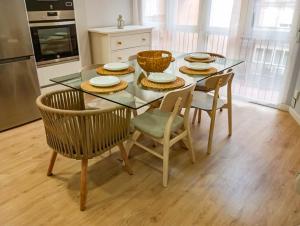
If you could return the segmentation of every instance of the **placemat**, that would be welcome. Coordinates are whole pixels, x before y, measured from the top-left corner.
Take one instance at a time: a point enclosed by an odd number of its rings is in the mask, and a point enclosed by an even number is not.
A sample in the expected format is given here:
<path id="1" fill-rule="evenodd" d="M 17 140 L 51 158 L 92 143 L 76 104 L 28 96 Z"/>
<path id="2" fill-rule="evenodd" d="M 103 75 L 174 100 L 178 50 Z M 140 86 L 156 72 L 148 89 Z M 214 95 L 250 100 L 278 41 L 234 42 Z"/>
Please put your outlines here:
<path id="1" fill-rule="evenodd" d="M 185 74 L 192 75 L 209 75 L 213 74 L 217 72 L 217 69 L 213 67 L 207 70 L 194 70 L 190 69 L 185 66 L 183 66 L 179 68 L 179 71 Z"/>
<path id="2" fill-rule="evenodd" d="M 128 74 L 136 72 L 135 71 L 134 67 L 131 66 L 130 65 L 128 69 L 117 71 L 110 71 L 103 68 L 103 66 L 102 66 L 98 68 L 97 67 L 96 71 L 98 74 L 103 75 L 123 75 Z"/>
<path id="3" fill-rule="evenodd" d="M 200 59 L 192 58 L 191 56 L 187 56 L 183 59 L 189 62 L 197 62 L 206 63 L 210 63 L 215 61 L 215 58 L 211 56 L 207 59 Z"/>
<path id="4" fill-rule="evenodd" d="M 179 88 L 185 85 L 185 80 L 179 77 L 178 76 L 174 82 L 166 83 L 156 83 L 151 81 L 146 78 L 142 78 L 141 83 L 144 87 L 157 90 L 167 90 Z"/>
<path id="5" fill-rule="evenodd" d="M 99 93 L 108 93 L 115 92 L 123 90 L 127 88 L 128 84 L 126 81 L 120 80 L 122 81 L 118 84 L 114 86 L 108 87 L 96 87 L 89 84 L 89 81 L 84 81 L 86 82 L 81 83 L 81 88 L 86 91 L 90 92 Z"/>

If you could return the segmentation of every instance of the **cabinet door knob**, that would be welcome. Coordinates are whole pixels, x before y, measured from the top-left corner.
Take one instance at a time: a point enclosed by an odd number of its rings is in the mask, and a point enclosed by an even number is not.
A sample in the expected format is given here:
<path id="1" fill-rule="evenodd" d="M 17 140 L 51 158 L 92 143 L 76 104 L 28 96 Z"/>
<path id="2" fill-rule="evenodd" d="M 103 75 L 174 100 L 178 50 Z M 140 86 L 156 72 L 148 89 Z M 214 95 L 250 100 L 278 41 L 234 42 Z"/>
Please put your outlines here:
<path id="1" fill-rule="evenodd" d="M 118 57 L 118 60 L 122 60 L 122 57 Z"/>
<path id="2" fill-rule="evenodd" d="M 146 38 L 142 38 L 142 41 L 146 41 Z"/>
<path id="3" fill-rule="evenodd" d="M 122 45 L 122 42 L 120 41 L 117 42 L 118 45 Z"/>

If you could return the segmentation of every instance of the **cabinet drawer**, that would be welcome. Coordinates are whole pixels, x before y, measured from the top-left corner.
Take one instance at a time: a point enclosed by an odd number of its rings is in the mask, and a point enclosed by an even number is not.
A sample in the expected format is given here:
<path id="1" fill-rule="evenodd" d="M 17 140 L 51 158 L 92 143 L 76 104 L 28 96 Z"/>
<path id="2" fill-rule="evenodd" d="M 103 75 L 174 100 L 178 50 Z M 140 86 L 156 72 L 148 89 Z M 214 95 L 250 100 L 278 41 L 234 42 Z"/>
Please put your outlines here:
<path id="1" fill-rule="evenodd" d="M 142 46 L 140 47 L 130 48 L 122 50 L 113 51 L 111 54 L 111 62 L 126 62 L 130 56 L 136 55 L 137 53 L 141 51 L 148 50 L 150 49 L 149 46 Z"/>
<path id="2" fill-rule="evenodd" d="M 145 46 L 150 45 L 150 37 L 151 39 L 150 33 L 142 33 L 138 34 L 126 35 L 111 37 L 111 49 L 114 50 L 118 50 L 128 48 L 141 46 Z"/>

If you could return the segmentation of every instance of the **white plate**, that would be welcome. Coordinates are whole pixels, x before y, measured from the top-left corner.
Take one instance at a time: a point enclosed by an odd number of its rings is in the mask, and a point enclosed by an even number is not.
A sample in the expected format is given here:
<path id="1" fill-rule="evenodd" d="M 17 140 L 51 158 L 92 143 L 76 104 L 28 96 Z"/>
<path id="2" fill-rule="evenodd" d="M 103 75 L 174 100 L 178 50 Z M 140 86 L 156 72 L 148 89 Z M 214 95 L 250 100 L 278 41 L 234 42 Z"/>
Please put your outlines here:
<path id="1" fill-rule="evenodd" d="M 211 56 L 209 54 L 203 53 L 192 53 L 191 52 L 190 57 L 197 59 L 207 59 Z"/>
<path id="2" fill-rule="evenodd" d="M 94 86 L 101 87 L 108 87 L 119 84 L 120 83 L 120 79 L 114 76 L 97 76 L 99 77 L 95 77 L 89 80 L 89 83 Z"/>
<path id="3" fill-rule="evenodd" d="M 124 70 L 129 68 L 129 65 L 125 63 L 109 63 L 104 65 L 104 69 L 112 71 L 117 71 Z"/>
<path id="4" fill-rule="evenodd" d="M 190 63 L 186 66 L 190 69 L 195 70 L 207 70 L 211 68 L 212 66 L 210 64 L 206 63 Z"/>
<path id="5" fill-rule="evenodd" d="M 148 75 L 148 80 L 149 80 L 156 83 L 167 83 L 172 82 L 176 80 L 176 76 L 172 74 L 168 73 L 150 73 L 149 77 Z"/>

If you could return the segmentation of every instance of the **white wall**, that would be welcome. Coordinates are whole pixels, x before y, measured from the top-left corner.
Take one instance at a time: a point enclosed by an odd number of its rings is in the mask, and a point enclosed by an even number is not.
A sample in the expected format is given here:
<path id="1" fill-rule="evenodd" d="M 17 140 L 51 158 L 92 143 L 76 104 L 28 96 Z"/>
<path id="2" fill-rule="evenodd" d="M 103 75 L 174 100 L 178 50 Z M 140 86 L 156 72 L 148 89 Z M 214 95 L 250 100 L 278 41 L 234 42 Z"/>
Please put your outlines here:
<path id="1" fill-rule="evenodd" d="M 74 0 L 75 12 L 77 28 L 78 37 L 79 41 L 79 49 L 82 66 L 87 65 L 91 63 L 90 50 L 89 40 L 88 33 L 88 28 L 99 27 L 112 26 L 116 25 L 117 18 L 119 14 L 122 14 L 125 20 L 126 24 L 132 24 L 132 0 Z"/>
<path id="2" fill-rule="evenodd" d="M 300 98 L 299 98 L 296 104 L 295 109 L 295 110 L 298 114 L 300 117 Z M 296 84 L 295 91 L 298 90 L 296 91 L 300 91 L 300 69 L 298 75 L 298 80 Z"/>
<path id="3" fill-rule="evenodd" d="M 117 18 L 119 14 L 122 14 L 124 19 L 125 19 L 126 24 L 131 24 L 132 22 L 132 0 L 85 0 L 86 7 L 86 11 L 87 25 L 89 28 L 94 27 L 112 26 L 116 25 Z"/>
<path id="4" fill-rule="evenodd" d="M 80 58 L 82 66 L 90 64 L 91 61 L 89 48 L 90 48 L 89 44 L 89 40 L 87 32 L 87 25 L 86 12 L 86 8 L 85 1 L 89 1 L 87 0 L 74 0 L 75 14 L 76 25 L 78 38 L 79 50 Z"/>

